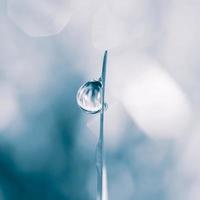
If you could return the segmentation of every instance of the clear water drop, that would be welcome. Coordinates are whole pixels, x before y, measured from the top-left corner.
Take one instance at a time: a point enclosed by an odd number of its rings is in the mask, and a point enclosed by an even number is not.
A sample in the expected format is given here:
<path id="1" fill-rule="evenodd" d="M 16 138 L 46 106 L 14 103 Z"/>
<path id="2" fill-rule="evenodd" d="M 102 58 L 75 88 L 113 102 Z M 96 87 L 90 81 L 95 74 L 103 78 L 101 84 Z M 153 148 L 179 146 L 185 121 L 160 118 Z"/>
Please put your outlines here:
<path id="1" fill-rule="evenodd" d="M 93 114 L 100 112 L 102 108 L 101 96 L 102 90 L 102 84 L 101 82 L 96 80 L 92 80 L 87 82 L 80 87 L 77 93 L 76 100 L 77 98 L 77 102 L 79 106 L 79 107 L 88 113 Z"/>

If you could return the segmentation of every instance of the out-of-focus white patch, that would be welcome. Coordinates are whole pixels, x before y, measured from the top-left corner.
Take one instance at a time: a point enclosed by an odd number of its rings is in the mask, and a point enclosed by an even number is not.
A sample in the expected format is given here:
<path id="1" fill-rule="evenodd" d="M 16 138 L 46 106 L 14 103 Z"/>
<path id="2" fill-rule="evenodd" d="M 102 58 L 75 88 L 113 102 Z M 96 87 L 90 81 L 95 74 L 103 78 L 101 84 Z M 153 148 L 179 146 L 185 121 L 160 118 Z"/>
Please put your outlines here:
<path id="1" fill-rule="evenodd" d="M 26 93 L 33 94 L 35 94 L 44 89 L 45 84 L 49 77 L 49 74 L 47 70 L 47 67 L 49 63 L 43 58 L 41 58 L 41 56 L 36 55 L 28 59 L 22 60 L 24 59 L 20 59 L 14 62 L 10 63 L 10 70 L 6 69 L 5 70 L 6 77 L 20 90 Z"/>
<path id="2" fill-rule="evenodd" d="M 12 122 L 18 115 L 19 107 L 17 98 L 15 93 L 13 89 L 13 88 L 10 87 L 6 85 L 2 84 L 1 86 L 0 84 L 0 130 L 4 130 L 5 128 L 9 127 L 9 126 Z"/>
<path id="3" fill-rule="evenodd" d="M 52 68 L 51 68 L 54 57 L 53 53 L 51 48 L 48 48 L 44 45 L 37 43 L 31 42 L 31 39 L 24 39 L 20 33 L 10 24 L 5 21 L 1 23 L 2 29 L 0 29 L 0 36 L 2 39 L 0 51 L 1 51 L 1 57 L 2 63 L 1 67 L 2 73 L 1 75 L 9 82 L 14 85 L 16 89 L 29 94 L 33 93 L 37 93 L 45 88 L 44 87 L 47 80 L 51 80 L 49 75 L 52 73 Z M 52 83 L 52 80 L 49 82 Z"/>
<path id="4" fill-rule="evenodd" d="M 152 36 L 152 22 L 149 17 L 146 16 L 146 9 L 149 7 L 144 3 L 134 3 L 128 2 L 124 3 L 117 3 L 113 1 L 105 2 L 100 5 L 95 14 L 92 27 L 92 38 L 95 48 L 100 49 L 104 49 L 102 50 L 108 49 L 117 48 L 116 47 L 129 44 L 131 42 L 136 46 L 148 46 L 149 42 L 153 40 Z M 125 14 L 131 17 L 130 18 L 122 16 Z M 123 10 L 119 5 L 123 4 L 122 6 Z"/>
<path id="5" fill-rule="evenodd" d="M 170 75 L 156 62 L 143 56 L 134 53 L 129 55 L 117 55 L 120 57 L 111 56 L 109 65 L 110 71 L 110 83 L 109 87 L 116 96 L 122 102 L 128 113 L 132 116 L 134 120 L 144 132 L 150 136 L 155 137 L 173 138 L 187 132 L 191 121 L 191 107 L 186 95 Z"/>
<path id="6" fill-rule="evenodd" d="M 200 129 L 199 122 L 199 118 L 197 115 L 195 118 L 193 127 L 189 129 L 189 134 L 182 137 L 177 140 L 176 140 L 174 152 L 174 157 L 175 157 L 173 166 L 174 167 L 169 170 L 168 171 L 167 179 L 167 184 L 170 190 L 169 191 L 172 200 L 196 200 L 200 199 L 199 186 L 200 188 L 200 170 L 199 172 L 200 164 L 199 156 L 200 146 L 200 134 L 199 136 Z"/>
<path id="7" fill-rule="evenodd" d="M 8 23 L 9 21 L 2 20 L 0 32 L 0 36 L 2 39 L 0 51 L 1 51 L 1 55 L 2 65 L 1 64 L 2 75 L 10 84 L 14 85 L 16 89 L 26 93 L 37 93 L 43 89 L 44 89 L 44 85 L 46 81 L 50 79 L 49 74 L 53 73 L 51 68 L 54 57 L 51 49 L 41 43 L 33 42 L 31 38 L 28 39 L 20 34 L 17 30 L 12 23 Z"/>
<path id="8" fill-rule="evenodd" d="M 127 38 L 123 36 L 125 36 L 124 27 L 123 29 L 124 24 L 119 21 L 114 17 L 112 15 L 105 4 L 102 5 L 97 11 L 97 12 L 94 16 L 94 20 L 92 30 L 92 35 L 93 43 L 96 48 L 103 49 L 109 49 L 115 47 L 124 43 Z"/>
<path id="9" fill-rule="evenodd" d="M 14 23 L 18 26 L 26 33 L 30 36 L 34 37 L 47 36 L 56 34 L 60 32 L 66 25 L 69 21 L 71 17 L 72 13 L 72 4 L 71 0 L 59 0 L 55 1 L 49 0 L 45 0 L 41 1 L 37 0 L 21 0 L 17 1 L 13 0 L 8 0 L 7 3 L 7 9 L 8 15 Z"/>
<path id="10" fill-rule="evenodd" d="M 161 60 L 165 65 L 173 74 L 178 80 L 191 88 L 190 91 L 197 89 L 196 94 L 198 96 L 199 86 L 199 78 L 198 74 L 199 68 L 199 61 L 200 39 L 199 37 L 200 31 L 199 21 L 200 15 L 199 11 L 200 7 L 200 2 L 195 0 L 187 1 L 180 1 L 172 0 L 170 4 L 169 8 L 164 11 L 167 11 L 163 17 L 162 25 L 164 34 L 162 34 L 162 40 L 160 40 L 158 54 Z"/>
<path id="11" fill-rule="evenodd" d="M 187 127 L 188 123 L 190 120 L 190 109 L 187 101 L 184 94 L 172 79 L 163 71 L 156 67 L 148 69 L 139 77 L 134 80 L 131 80 L 129 84 L 121 94 L 124 105 L 133 117 L 140 127 L 142 127 L 146 133 L 155 136 L 160 136 L 171 137 L 176 136 L 183 133 Z"/>
<path id="12" fill-rule="evenodd" d="M 135 20 L 133 21 L 138 20 L 145 17 L 144 16 L 147 14 L 147 11 L 150 6 L 150 1 L 148 0 L 122 0 L 124 1 L 118 0 L 107 0 L 109 9 L 116 17 L 125 19 L 128 21 Z"/>
<path id="13" fill-rule="evenodd" d="M 200 198 L 200 188 L 199 190 L 200 186 L 200 181 L 196 183 L 195 183 L 191 189 L 190 188 L 189 193 L 184 200 L 199 200 Z"/>
<path id="14" fill-rule="evenodd" d="M 200 129 L 199 124 L 198 126 L 194 128 L 194 130 L 191 129 L 189 138 L 185 139 L 184 143 L 181 143 L 181 147 L 178 153 L 179 155 L 179 165 L 180 169 L 179 171 L 186 177 L 190 177 L 191 179 L 195 179 L 200 181 L 200 170 L 199 172 L 200 166 L 199 152 L 200 150 L 200 134 L 199 136 Z M 180 147 L 180 144 L 179 145 Z"/>
<path id="15" fill-rule="evenodd" d="M 109 198 L 112 199 L 119 200 L 124 199 L 134 199 L 135 188 L 135 184 L 129 168 L 126 167 L 118 162 L 117 163 L 113 163 L 113 167 L 111 166 L 109 167 L 112 167 L 110 171 L 109 172 L 109 181 L 110 179 L 109 186 Z"/>

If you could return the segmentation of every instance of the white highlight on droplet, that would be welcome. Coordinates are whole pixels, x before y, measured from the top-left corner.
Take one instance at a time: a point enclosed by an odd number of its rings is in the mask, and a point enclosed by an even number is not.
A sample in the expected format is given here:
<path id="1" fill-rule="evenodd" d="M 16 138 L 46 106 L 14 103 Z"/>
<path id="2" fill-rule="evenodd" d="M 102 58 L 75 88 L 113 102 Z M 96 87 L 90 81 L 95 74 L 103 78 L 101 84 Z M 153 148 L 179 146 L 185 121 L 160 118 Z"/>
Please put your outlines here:
<path id="1" fill-rule="evenodd" d="M 88 113 L 93 114 L 100 112 L 102 108 L 101 96 L 102 90 L 102 84 L 100 81 L 92 80 L 94 81 L 89 81 L 82 85 L 79 89 L 77 93 L 76 99 L 79 106 L 82 109 Z"/>

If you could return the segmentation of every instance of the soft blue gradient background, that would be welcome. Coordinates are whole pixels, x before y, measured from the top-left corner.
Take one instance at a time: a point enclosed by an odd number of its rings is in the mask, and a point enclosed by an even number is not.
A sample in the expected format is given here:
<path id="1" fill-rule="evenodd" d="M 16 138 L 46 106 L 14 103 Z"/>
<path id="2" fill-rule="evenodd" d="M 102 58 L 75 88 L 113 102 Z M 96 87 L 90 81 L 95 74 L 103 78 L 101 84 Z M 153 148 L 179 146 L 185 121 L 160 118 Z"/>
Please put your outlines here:
<path id="1" fill-rule="evenodd" d="M 99 2 L 94 0 L 77 1 L 59 0 L 57 5 L 51 1 L 21 0 L 0 0 L 0 200 L 56 200 L 86 200 L 95 199 L 96 187 L 96 174 L 94 155 L 98 134 L 98 116 L 91 116 L 84 113 L 77 106 L 75 97 L 78 88 L 85 81 L 98 77 L 101 70 L 102 58 L 105 48 L 109 50 L 109 58 L 107 80 L 107 93 L 108 111 L 106 111 L 106 153 L 108 188 L 108 195 L 110 200 L 200 200 L 200 171 L 199 152 L 200 148 L 199 123 L 199 90 L 200 86 L 199 77 L 200 23 L 199 2 L 194 0 L 172 0 L 168 1 L 130 0 L 119 1 L 107 0 Z"/>

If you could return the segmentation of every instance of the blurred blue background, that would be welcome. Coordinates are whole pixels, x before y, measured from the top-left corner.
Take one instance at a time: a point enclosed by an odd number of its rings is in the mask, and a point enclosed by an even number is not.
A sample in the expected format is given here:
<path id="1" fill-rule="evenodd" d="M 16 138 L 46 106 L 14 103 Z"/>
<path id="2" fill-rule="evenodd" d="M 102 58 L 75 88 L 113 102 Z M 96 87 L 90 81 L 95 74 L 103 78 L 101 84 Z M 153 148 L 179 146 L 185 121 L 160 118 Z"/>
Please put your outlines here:
<path id="1" fill-rule="evenodd" d="M 95 149 L 98 137 L 99 115 L 87 115 L 80 110 L 76 103 L 76 93 L 80 85 L 89 79 L 99 78 L 104 50 L 109 49 L 106 95 L 108 106 L 105 117 L 106 153 L 107 173 L 105 177 L 106 183 L 104 200 L 200 200 L 200 165 L 198 153 L 200 149 L 199 122 L 200 109 L 199 104 L 200 97 L 199 92 L 200 85 L 199 76 L 200 25 L 199 2 L 195 0 L 178 1 L 174 0 L 165 1 L 135 0 L 105 0 L 101 1 L 93 0 L 59 0 L 55 1 L 47 0 L 0 0 L 0 200 L 25 200 L 29 199 L 38 200 L 43 199 L 52 200 L 86 200 L 95 199 L 96 189 Z"/>

